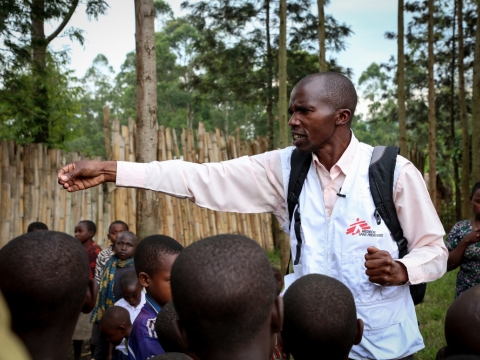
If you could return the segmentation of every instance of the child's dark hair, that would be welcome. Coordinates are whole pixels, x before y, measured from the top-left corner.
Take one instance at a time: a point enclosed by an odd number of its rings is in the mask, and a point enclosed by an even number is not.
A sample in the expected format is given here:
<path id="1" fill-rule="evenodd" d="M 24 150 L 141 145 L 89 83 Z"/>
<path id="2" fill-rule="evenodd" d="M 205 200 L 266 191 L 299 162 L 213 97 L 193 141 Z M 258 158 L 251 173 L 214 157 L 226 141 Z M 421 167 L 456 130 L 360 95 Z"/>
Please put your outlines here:
<path id="1" fill-rule="evenodd" d="M 112 227 L 112 226 L 117 225 L 121 225 L 125 227 L 126 231 L 129 231 L 129 226 L 124 221 L 118 220 L 116 220 L 110 224 L 109 227 L 109 232 Z"/>
<path id="2" fill-rule="evenodd" d="M 25 333 L 31 331 L 41 331 L 48 328 L 62 327 L 64 323 L 58 319 L 77 319 L 84 303 L 90 276 L 90 267 L 89 260 L 84 248 L 80 242 L 71 236 L 64 233 L 53 231 L 38 231 L 22 235 L 10 241 L 0 251 L 0 285 L 12 313 L 12 329 L 18 333 Z"/>
<path id="3" fill-rule="evenodd" d="M 474 198 L 472 197 L 474 196 L 476 191 L 480 189 L 480 181 L 478 182 L 476 182 L 473 187 L 472 189 L 470 198 Z"/>
<path id="4" fill-rule="evenodd" d="M 127 271 L 121 275 L 120 282 L 120 287 L 122 290 L 138 286 L 140 283 L 137 276 L 136 272 L 132 271 Z"/>
<path id="5" fill-rule="evenodd" d="M 162 263 L 161 258 L 165 255 L 177 255 L 183 250 L 183 246 L 171 237 L 164 235 L 152 235 L 143 239 L 138 245 L 135 250 L 134 259 L 135 269 L 138 276 L 142 272 L 144 272 L 150 276 L 153 277 L 158 270 L 162 268 Z"/>
<path id="6" fill-rule="evenodd" d="M 333 278 L 318 274 L 309 274 L 298 279 L 288 288 L 284 295 L 284 321 L 282 335 L 286 347 L 296 360 L 310 359 L 312 354 L 321 353 L 323 358 L 332 360 L 345 358 L 349 354 L 358 333 L 356 309 L 352 293 L 344 284 Z"/>
<path id="7" fill-rule="evenodd" d="M 178 320 L 178 316 L 172 301 L 163 306 L 158 315 L 155 324 L 155 331 L 156 331 L 158 340 L 163 349 L 168 353 L 171 352 L 183 352 L 183 348 L 180 340 L 175 330 L 173 323 Z"/>
<path id="8" fill-rule="evenodd" d="M 86 225 L 87 231 L 90 231 L 94 233 L 95 236 L 97 230 L 96 226 L 94 222 L 90 220 L 83 220 L 78 222 L 80 223 L 78 224 L 82 223 Z"/>
<path id="9" fill-rule="evenodd" d="M 275 293 L 276 287 L 272 269 L 265 251 L 254 241 L 242 235 L 219 235 L 200 240 L 187 247 L 178 257 L 173 265 L 171 275 L 171 286 L 174 305 L 180 320 L 188 335 L 190 351 L 196 352 L 200 349 L 214 349 L 227 353 L 243 346 L 254 338 L 270 315 L 276 297 Z"/>
<path id="10" fill-rule="evenodd" d="M 167 353 L 153 357 L 149 360 L 191 360 L 193 359 L 185 354 L 176 352 L 169 352 L 171 353 Z"/>
<path id="11" fill-rule="evenodd" d="M 122 324 L 131 324 L 130 316 L 128 311 L 124 308 L 119 306 L 112 306 L 105 311 L 100 322 L 100 326 L 114 327 L 118 326 Z"/>
<path id="12" fill-rule="evenodd" d="M 28 226 L 27 230 L 27 234 L 28 233 L 35 231 L 45 230 L 49 230 L 46 224 L 45 224 L 41 222 L 33 222 Z"/>

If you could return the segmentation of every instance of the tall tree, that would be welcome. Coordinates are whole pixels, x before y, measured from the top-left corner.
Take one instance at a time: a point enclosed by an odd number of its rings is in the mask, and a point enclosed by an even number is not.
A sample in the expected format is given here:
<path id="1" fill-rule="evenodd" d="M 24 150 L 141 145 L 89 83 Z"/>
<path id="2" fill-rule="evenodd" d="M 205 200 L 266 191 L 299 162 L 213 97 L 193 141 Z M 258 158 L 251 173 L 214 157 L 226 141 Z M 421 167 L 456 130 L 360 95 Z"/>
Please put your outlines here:
<path id="1" fill-rule="evenodd" d="M 279 48 L 278 70 L 279 88 L 279 105 L 278 103 L 279 111 L 279 146 L 282 148 L 288 146 L 289 142 L 288 129 L 288 114 L 287 110 L 288 106 L 287 93 L 287 31 L 286 21 L 287 19 L 286 12 L 286 0 L 280 0 L 280 25 Z"/>
<path id="2" fill-rule="evenodd" d="M 436 127 L 435 104 L 434 64 L 434 0 L 428 0 L 428 76 L 428 102 L 429 140 L 429 185 L 430 195 L 433 203 L 436 207 L 436 137 Z"/>
<path id="3" fill-rule="evenodd" d="M 136 62 L 137 84 L 136 90 L 137 110 L 136 155 L 136 162 L 149 162 L 157 160 L 157 147 L 158 143 L 157 102 L 156 85 L 157 81 L 156 68 L 155 35 L 155 29 L 154 25 L 155 15 L 154 0 L 135 0 L 136 50 Z M 153 191 L 139 190 L 137 194 L 137 202 L 138 206 L 136 222 L 137 226 L 136 231 L 140 239 L 158 232 L 157 220 L 158 210 L 158 197 Z"/>
<path id="4" fill-rule="evenodd" d="M 398 0 L 398 21 L 397 50 L 398 58 L 397 81 L 397 91 L 398 113 L 399 131 L 400 155 L 407 157 L 407 131 L 406 116 L 405 93 L 405 66 L 404 43 L 404 0 Z"/>
<path id="5" fill-rule="evenodd" d="M 465 91 L 464 66 L 464 52 L 463 7 L 463 0 L 457 0 L 458 34 L 458 74 L 459 102 L 460 118 L 462 130 L 462 179 L 461 190 L 463 201 L 462 213 L 463 218 L 467 218 L 471 212 L 471 206 L 467 200 L 470 194 L 470 157 L 469 134 L 469 129 L 467 115 L 467 107 Z"/>
<path id="6" fill-rule="evenodd" d="M 472 177 L 473 181 L 480 181 L 480 4 L 477 0 L 477 6 L 476 39 L 475 46 L 474 65 L 473 82 L 472 119 Z"/>
<path id="7" fill-rule="evenodd" d="M 318 32 L 319 54 L 319 72 L 327 71 L 326 55 L 325 42 L 326 38 L 325 21 L 325 15 L 324 10 L 325 0 L 317 0 L 318 14 Z"/>

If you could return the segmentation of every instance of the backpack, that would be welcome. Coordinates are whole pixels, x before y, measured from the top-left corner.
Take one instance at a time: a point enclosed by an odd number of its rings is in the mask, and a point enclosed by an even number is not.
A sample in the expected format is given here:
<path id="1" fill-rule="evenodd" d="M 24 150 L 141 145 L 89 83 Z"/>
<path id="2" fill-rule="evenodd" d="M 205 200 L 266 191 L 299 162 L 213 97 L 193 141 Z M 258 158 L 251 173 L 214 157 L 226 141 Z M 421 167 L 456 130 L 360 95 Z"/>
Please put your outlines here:
<path id="1" fill-rule="evenodd" d="M 393 200 L 393 190 L 394 174 L 396 163 L 396 159 L 399 152 L 399 148 L 390 146 L 376 146 L 373 151 L 369 168 L 369 180 L 371 193 L 375 206 L 374 216 L 378 225 L 384 221 L 390 232 L 398 247 L 400 260 L 407 254 L 407 241 L 403 235 L 403 231 L 399 222 Z M 292 217 L 295 234 L 297 239 L 296 254 L 294 261 L 294 265 L 298 265 L 300 259 L 302 242 L 300 230 L 301 226 L 301 220 L 299 210 L 294 208 L 299 202 L 299 196 L 303 187 L 304 182 L 310 168 L 312 160 L 312 153 L 301 153 L 295 149 L 292 153 L 291 160 L 291 169 L 288 187 L 287 204 L 290 223 L 290 228 L 292 225 Z M 416 305 L 422 302 L 424 298 L 426 290 L 426 283 L 410 285 L 410 291 L 414 304 Z M 287 268 L 287 275 L 289 270 L 291 254 Z M 337 196 L 342 197 L 346 197 L 339 192 Z"/>

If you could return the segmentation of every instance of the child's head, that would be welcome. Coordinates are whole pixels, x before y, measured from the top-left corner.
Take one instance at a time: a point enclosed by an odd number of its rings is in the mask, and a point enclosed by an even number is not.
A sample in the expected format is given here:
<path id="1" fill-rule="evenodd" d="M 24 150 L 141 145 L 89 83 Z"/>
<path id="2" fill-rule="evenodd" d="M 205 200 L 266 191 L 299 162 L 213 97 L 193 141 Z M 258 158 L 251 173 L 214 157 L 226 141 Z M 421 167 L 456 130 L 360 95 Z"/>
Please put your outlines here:
<path id="1" fill-rule="evenodd" d="M 138 243 L 138 239 L 136 235 L 132 232 L 128 231 L 124 231 L 118 235 L 117 239 L 113 247 L 113 251 L 120 260 L 125 260 L 133 257 Z"/>
<path id="2" fill-rule="evenodd" d="M 479 315 L 480 303 L 480 284 L 463 292 L 450 306 L 447 311 L 445 321 L 445 336 L 447 345 L 445 348 L 445 357 L 456 355 L 480 355 L 480 343 L 478 340 L 478 334 L 480 334 L 480 319 Z"/>
<path id="3" fill-rule="evenodd" d="M 296 360 L 311 359 L 311 354 L 322 353 L 322 358 L 334 360 L 347 359 L 352 346 L 360 343 L 363 333 L 363 321 L 357 318 L 355 303 L 352 293 L 344 284 L 333 278 L 318 274 L 311 274 L 302 277 L 295 281 L 287 290 L 284 295 L 284 322 L 282 332 L 282 336 L 285 346 L 285 350 L 292 354 Z"/>
<path id="4" fill-rule="evenodd" d="M 163 306 L 171 300 L 170 277 L 172 266 L 179 253 L 183 250 L 183 246 L 172 238 L 164 235 L 153 235 L 145 238 L 139 243 L 135 251 L 134 260 L 136 272 L 141 285 L 145 287 L 147 294 L 153 298 L 160 306 Z"/>
<path id="5" fill-rule="evenodd" d="M 281 291 L 282 291 L 284 284 L 283 276 L 282 275 L 280 269 L 276 267 L 272 267 L 273 273 L 277 284 L 277 288 L 276 292 L 277 296 L 280 295 Z"/>
<path id="6" fill-rule="evenodd" d="M 201 358 L 209 358 L 213 353 L 217 356 L 225 356 L 255 348 L 260 349 L 265 359 L 271 356 L 275 342 L 275 334 L 280 331 L 282 320 L 282 309 L 281 298 L 276 296 L 276 284 L 271 266 L 264 250 L 254 241 L 246 237 L 238 235 L 220 235 L 201 240 L 187 247 L 179 256 L 173 266 L 172 273 L 172 294 L 179 319 L 178 324 L 183 344 Z"/>
<path id="7" fill-rule="evenodd" d="M 120 345 L 124 338 L 129 338 L 131 332 L 132 324 L 130 318 L 129 312 L 125 308 L 118 306 L 112 306 L 106 310 L 100 322 L 100 328 L 101 332 L 105 335 L 107 341 L 116 346 Z"/>
<path id="8" fill-rule="evenodd" d="M 40 231 L 25 234 L 14 239 L 5 245 L 0 251 L 0 287 L 10 308 L 12 317 L 12 328 L 24 341 L 29 349 L 36 348 L 43 346 L 49 347 L 49 344 L 37 344 L 46 340 L 41 336 L 45 336 L 55 343 L 56 352 L 68 351 L 68 345 L 73 333 L 80 312 L 90 312 L 95 304 L 96 292 L 93 278 L 90 282 L 90 263 L 84 248 L 79 242 L 69 235 L 60 232 L 50 231 Z M 66 348 L 62 343 L 66 343 Z M 52 358 L 52 354 L 47 354 Z"/>
<path id="9" fill-rule="evenodd" d="M 36 231 L 40 231 L 49 230 L 46 224 L 45 224 L 41 222 L 33 222 L 28 226 L 27 230 L 27 234 L 28 233 Z"/>
<path id="10" fill-rule="evenodd" d="M 95 223 L 89 220 L 81 220 L 75 227 L 75 238 L 77 239 L 83 244 L 90 240 L 92 240 L 96 232 L 96 227 Z"/>
<path id="11" fill-rule="evenodd" d="M 176 331 L 174 324 L 178 319 L 178 316 L 174 307 L 173 302 L 169 302 L 164 306 L 158 314 L 155 324 L 155 331 L 156 331 L 158 340 L 163 349 L 168 353 L 171 352 L 183 352 L 184 350 L 179 337 Z"/>
<path id="12" fill-rule="evenodd" d="M 129 229 L 128 225 L 124 222 L 120 220 L 116 220 L 110 224 L 107 237 L 111 241 L 112 245 L 114 245 L 118 237 L 118 236 L 121 232 L 128 231 Z"/>
<path id="13" fill-rule="evenodd" d="M 131 306 L 136 307 L 140 304 L 143 287 L 138 280 L 136 272 L 128 271 L 123 274 L 120 279 L 120 285 L 124 300 L 128 302 Z"/>

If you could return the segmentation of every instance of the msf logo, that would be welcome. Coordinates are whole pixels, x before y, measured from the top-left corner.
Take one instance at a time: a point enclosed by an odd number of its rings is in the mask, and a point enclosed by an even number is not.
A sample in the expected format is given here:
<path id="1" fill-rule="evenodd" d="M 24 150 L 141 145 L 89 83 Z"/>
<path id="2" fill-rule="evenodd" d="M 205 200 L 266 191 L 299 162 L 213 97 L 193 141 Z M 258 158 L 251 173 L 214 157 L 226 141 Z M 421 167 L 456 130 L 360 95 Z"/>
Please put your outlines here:
<path id="1" fill-rule="evenodd" d="M 367 222 L 363 220 L 361 222 L 359 218 L 357 218 L 355 223 L 351 224 L 348 228 L 346 232 L 346 234 L 356 235 L 360 233 L 364 230 L 368 230 L 371 228 L 370 227 Z"/>

